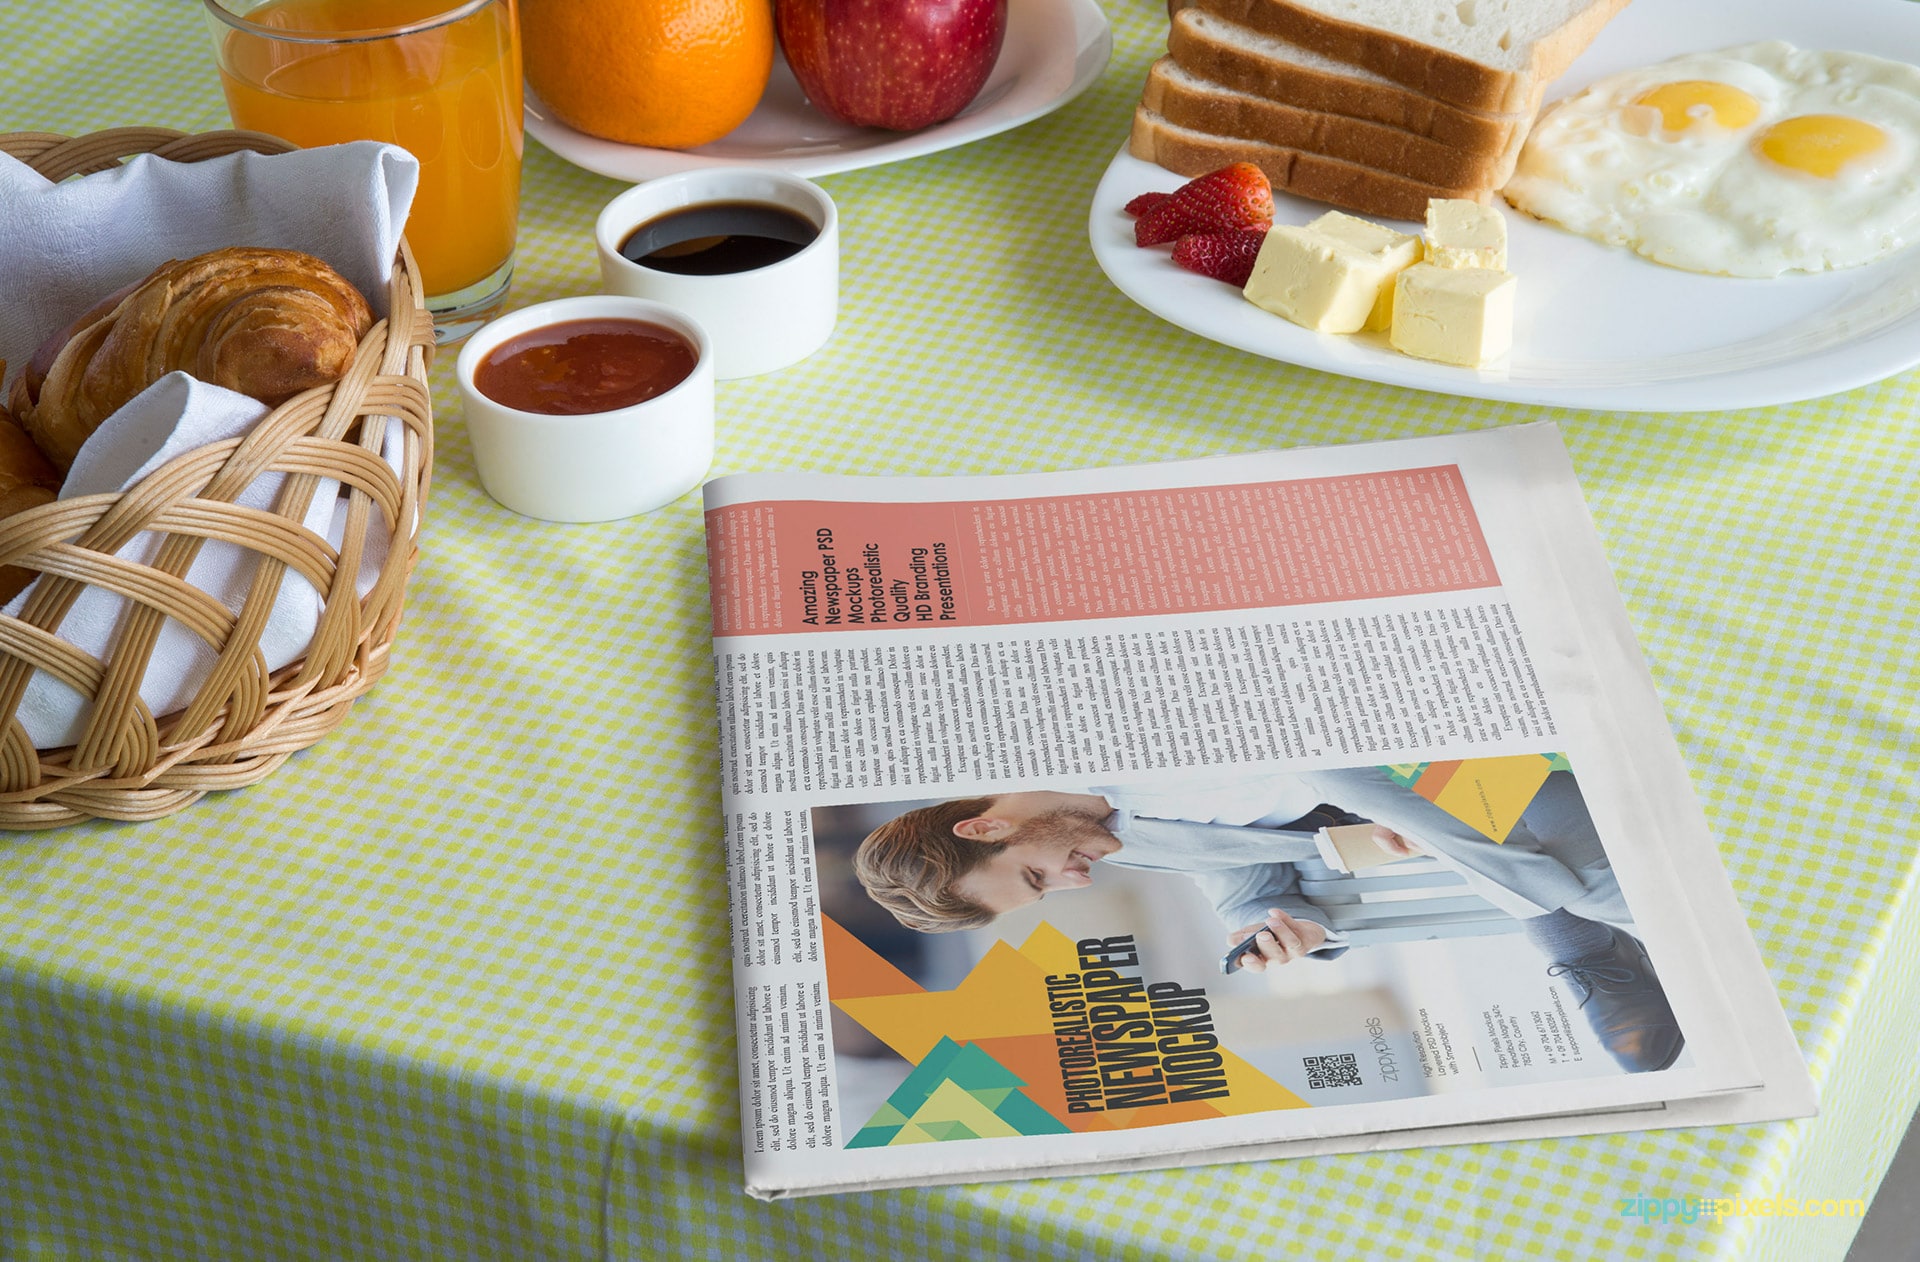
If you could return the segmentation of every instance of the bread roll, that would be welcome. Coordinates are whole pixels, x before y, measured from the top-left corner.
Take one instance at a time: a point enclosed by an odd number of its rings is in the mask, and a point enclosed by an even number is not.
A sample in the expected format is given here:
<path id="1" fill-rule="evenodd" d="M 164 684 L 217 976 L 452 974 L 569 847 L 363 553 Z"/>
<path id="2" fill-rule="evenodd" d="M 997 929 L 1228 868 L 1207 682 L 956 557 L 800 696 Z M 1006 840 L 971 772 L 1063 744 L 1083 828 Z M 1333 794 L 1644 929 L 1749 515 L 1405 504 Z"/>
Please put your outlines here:
<path id="1" fill-rule="evenodd" d="M 0 408 L 0 519 L 54 501 L 62 479 L 59 472 L 46 458 L 5 408 Z M 8 601 L 32 580 L 35 572 L 16 566 L 0 566 L 0 603 Z"/>
<path id="2" fill-rule="evenodd" d="M 50 338 L 65 340 L 52 355 L 37 352 L 31 367 L 46 364 L 43 379 L 24 373 L 13 398 L 28 433 L 59 469 L 69 468 L 82 443 L 106 417 L 162 376 L 177 369 L 274 406 L 304 390 L 340 379 L 373 321 L 366 301 L 351 284 L 320 260 L 294 251 L 233 248 L 163 265 L 110 310 Z"/>

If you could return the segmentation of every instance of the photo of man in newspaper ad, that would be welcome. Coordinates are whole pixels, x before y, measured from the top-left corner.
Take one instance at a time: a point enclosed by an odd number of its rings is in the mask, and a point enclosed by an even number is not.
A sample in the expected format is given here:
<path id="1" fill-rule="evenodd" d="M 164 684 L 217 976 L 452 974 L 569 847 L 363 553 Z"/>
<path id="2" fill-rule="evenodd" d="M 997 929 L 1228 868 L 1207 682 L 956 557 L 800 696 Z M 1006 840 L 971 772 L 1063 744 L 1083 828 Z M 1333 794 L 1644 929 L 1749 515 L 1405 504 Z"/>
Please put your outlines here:
<path id="1" fill-rule="evenodd" d="M 1170 1085 L 1204 1082 L 1186 1071 L 1231 1057 L 1268 1107 L 1353 1103 L 1486 1087 L 1658 1071 L 1687 1063 L 1683 1033 L 1642 944 L 1571 767 L 1560 754 L 1525 755 L 1293 772 L 1203 772 L 1156 784 L 1094 784 L 942 800 L 815 809 L 813 824 L 822 882 L 843 1114 L 858 1122 L 864 1079 L 903 1087 L 871 1116 L 910 1118 L 926 1083 L 886 1056 L 895 1009 L 842 993 L 835 964 L 871 952 L 918 991 L 964 993 L 993 958 L 1017 951 L 1048 964 L 1041 974 L 1060 1057 L 1053 1076 L 1028 1095 L 1075 1130 L 1074 1104 L 1120 1104 L 1126 1126 L 1179 1118 L 1150 1116 L 1132 1102 L 1175 1103 Z M 1129 1021 L 1141 1043 L 1182 1053 L 1171 1065 L 1136 1055 L 1116 1074 Z M 955 1054 L 967 1048 L 963 1019 L 941 1031 Z"/>

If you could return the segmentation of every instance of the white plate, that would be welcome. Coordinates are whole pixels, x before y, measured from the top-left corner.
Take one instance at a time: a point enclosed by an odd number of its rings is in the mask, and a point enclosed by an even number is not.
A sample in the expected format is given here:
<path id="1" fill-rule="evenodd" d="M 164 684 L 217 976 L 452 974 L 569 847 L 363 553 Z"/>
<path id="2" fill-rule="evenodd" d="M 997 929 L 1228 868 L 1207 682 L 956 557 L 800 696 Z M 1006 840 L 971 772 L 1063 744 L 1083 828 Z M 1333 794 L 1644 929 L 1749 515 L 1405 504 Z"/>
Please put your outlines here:
<path id="1" fill-rule="evenodd" d="M 1170 262 L 1167 247 L 1137 249 L 1123 205 L 1139 192 L 1177 188 L 1181 179 L 1121 150 L 1093 196 L 1089 229 L 1094 254 L 1113 284 L 1150 312 L 1203 337 L 1269 358 L 1363 379 L 1463 396 L 1586 409 L 1663 412 L 1733 409 L 1791 402 L 1857 387 L 1920 363 L 1920 246 L 1876 263 L 1839 272 L 1761 280 L 1712 277 L 1677 271 L 1509 212 L 1510 268 L 1519 276 L 1514 350 L 1505 361 L 1482 370 L 1460 368 L 1399 356 L 1380 335 L 1337 336 L 1313 333 L 1253 307 L 1228 285 L 1186 272 Z M 1604 76 L 1681 54 L 1782 37 L 1802 47 L 1849 50 L 1920 63 L 1920 5 L 1906 0 L 1634 0 L 1548 93 L 1557 100 Z M 1276 194 L 1276 222 L 1306 223 L 1326 206 Z"/>
<path id="2" fill-rule="evenodd" d="M 903 160 L 969 143 L 1032 121 L 1070 102 L 1097 78 L 1109 60 L 1112 40 L 1107 19 L 1095 0 L 1009 0 L 1008 23 L 1002 49 L 991 75 L 974 101 L 953 120 L 908 134 L 853 126 L 829 119 L 811 107 L 777 49 L 769 85 L 759 105 L 745 123 L 721 139 L 692 150 L 676 151 L 621 144 L 585 135 L 557 121 L 531 90 L 526 94 L 525 129 L 561 158 L 598 174 L 635 182 L 697 167 L 737 164 L 771 167 L 808 178 Z"/>

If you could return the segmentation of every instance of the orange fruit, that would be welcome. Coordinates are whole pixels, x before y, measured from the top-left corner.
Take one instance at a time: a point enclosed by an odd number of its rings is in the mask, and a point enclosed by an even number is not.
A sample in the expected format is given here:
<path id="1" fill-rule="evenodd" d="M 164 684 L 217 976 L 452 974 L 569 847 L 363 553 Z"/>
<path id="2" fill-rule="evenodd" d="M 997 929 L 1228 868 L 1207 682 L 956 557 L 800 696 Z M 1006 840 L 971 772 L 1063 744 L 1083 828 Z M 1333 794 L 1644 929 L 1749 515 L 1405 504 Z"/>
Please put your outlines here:
<path id="1" fill-rule="evenodd" d="M 727 134 L 750 115 L 766 87 L 775 43 L 771 0 L 519 0 L 525 79 L 557 119 L 578 130 L 610 141 L 680 150 L 704 144 Z"/>

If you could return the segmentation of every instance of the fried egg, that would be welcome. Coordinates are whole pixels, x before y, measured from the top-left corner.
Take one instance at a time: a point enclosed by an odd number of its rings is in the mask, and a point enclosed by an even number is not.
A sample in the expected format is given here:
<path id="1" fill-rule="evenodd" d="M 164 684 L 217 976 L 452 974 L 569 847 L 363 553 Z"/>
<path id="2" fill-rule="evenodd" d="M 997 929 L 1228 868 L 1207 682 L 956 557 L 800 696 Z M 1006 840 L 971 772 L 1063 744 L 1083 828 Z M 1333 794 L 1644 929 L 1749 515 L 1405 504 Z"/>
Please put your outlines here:
<path id="1" fill-rule="evenodd" d="M 1689 271 L 1751 277 L 1855 267 L 1885 256 L 1920 238 L 1920 68 L 1858 53 L 1809 51 L 1772 41 L 1682 57 L 1600 80 L 1547 112 L 1533 129 L 1503 196 L 1519 210 L 1607 244 L 1627 247 L 1656 262 Z"/>

